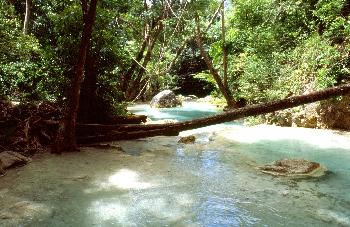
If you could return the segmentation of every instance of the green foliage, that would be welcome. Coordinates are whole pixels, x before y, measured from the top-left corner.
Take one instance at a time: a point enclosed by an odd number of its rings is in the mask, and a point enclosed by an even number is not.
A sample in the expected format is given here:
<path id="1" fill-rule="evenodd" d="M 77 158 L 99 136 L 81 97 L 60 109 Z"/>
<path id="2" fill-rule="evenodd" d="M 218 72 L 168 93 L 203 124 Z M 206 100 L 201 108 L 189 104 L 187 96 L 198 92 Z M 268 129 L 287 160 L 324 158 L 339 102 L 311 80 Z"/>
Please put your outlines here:
<path id="1" fill-rule="evenodd" d="M 232 93 L 238 98 L 243 97 L 253 103 L 282 98 L 291 95 L 296 95 L 306 91 L 324 88 L 346 81 L 349 74 L 349 62 L 348 58 L 350 30 L 348 16 L 344 10 L 345 1 L 341 0 L 333 1 L 302 1 L 290 0 L 286 1 L 266 0 L 234 0 L 228 11 L 229 22 L 226 26 L 226 47 L 229 52 L 229 82 Z M 218 39 L 213 41 L 210 46 L 210 54 L 217 68 L 222 70 L 222 55 L 221 40 L 219 36 Z M 215 32 L 220 33 L 218 26 Z"/>
<path id="2" fill-rule="evenodd" d="M 14 7 L 2 1 L 0 4 L 0 12 L 5 12 L 0 15 L 0 87 L 0 93 L 3 95 L 8 96 L 16 100 L 24 100 L 29 99 L 34 100 L 49 99 L 51 94 L 54 89 L 48 84 L 49 78 L 48 76 L 56 70 L 55 66 L 50 66 L 52 61 L 47 58 L 47 54 L 43 51 L 37 39 L 31 35 L 23 35 L 20 21 L 17 17 Z"/>
<path id="3" fill-rule="evenodd" d="M 271 0 L 236 0 L 226 2 L 226 48 L 228 52 L 229 86 L 236 99 L 244 98 L 253 103 L 285 97 L 292 94 L 300 94 L 309 89 L 320 89 L 348 81 L 350 63 L 348 58 L 350 35 L 349 13 L 345 6 L 346 0 L 289 0 L 285 1 Z M 18 0 L 0 1 L 0 94 L 9 96 L 13 99 L 60 100 L 67 96 L 70 80 L 74 73 L 74 66 L 82 32 L 82 11 L 79 1 L 64 0 L 60 1 L 34 1 L 30 35 L 22 35 L 24 3 Z M 94 58 L 93 65 L 97 75 L 98 95 L 108 102 L 120 112 L 119 104 L 125 95 L 121 92 L 122 76 L 132 65 L 148 30 L 152 24 L 164 11 L 164 1 L 155 1 L 146 7 L 143 1 L 101 0 L 98 4 L 96 22 L 94 28 L 91 47 L 88 53 Z M 199 15 L 203 32 L 221 1 L 201 0 L 199 1 L 172 1 L 172 8 L 161 22 L 162 29 L 156 39 L 152 53 L 141 80 L 150 94 L 159 89 L 175 87 L 174 71 L 167 70 L 185 40 L 194 35 L 194 16 Z M 209 52 L 215 66 L 222 73 L 222 63 L 223 59 L 221 33 L 221 22 L 219 16 L 204 36 L 205 47 Z M 200 56 L 193 39 L 187 45 L 182 55 L 178 57 L 178 62 Z M 214 84 L 214 79 L 206 71 L 195 76 Z M 137 70 L 131 77 L 137 77 Z"/>
<path id="4" fill-rule="evenodd" d="M 309 84 L 315 81 L 316 88 L 324 88 L 332 86 L 337 82 L 337 78 L 341 78 L 342 74 L 346 74 L 346 63 L 340 51 L 328 41 L 317 34 L 316 33 L 295 48 L 290 54 L 287 60 L 291 64 L 285 64 L 283 70 L 283 74 L 290 75 L 285 81 L 284 85 L 279 85 L 284 87 L 284 89 L 292 88 L 291 91 L 297 94 L 301 92 L 305 85 Z"/>

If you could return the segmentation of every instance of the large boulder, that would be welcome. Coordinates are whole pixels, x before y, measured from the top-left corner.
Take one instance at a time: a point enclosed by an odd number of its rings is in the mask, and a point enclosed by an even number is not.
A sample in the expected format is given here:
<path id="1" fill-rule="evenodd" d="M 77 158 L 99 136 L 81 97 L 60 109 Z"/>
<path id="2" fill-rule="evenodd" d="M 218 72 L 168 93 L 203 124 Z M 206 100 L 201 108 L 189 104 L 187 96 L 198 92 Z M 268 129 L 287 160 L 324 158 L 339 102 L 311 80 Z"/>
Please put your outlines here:
<path id="1" fill-rule="evenodd" d="M 150 103 L 150 106 L 154 108 L 170 108 L 180 106 L 182 105 L 181 101 L 177 98 L 174 92 L 170 90 L 164 90 L 153 97 Z"/>
<path id="2" fill-rule="evenodd" d="M 274 162 L 270 164 L 264 166 L 258 167 L 261 172 L 277 176 L 301 177 L 319 177 L 324 175 L 327 169 L 318 163 L 302 159 L 283 159 Z"/>

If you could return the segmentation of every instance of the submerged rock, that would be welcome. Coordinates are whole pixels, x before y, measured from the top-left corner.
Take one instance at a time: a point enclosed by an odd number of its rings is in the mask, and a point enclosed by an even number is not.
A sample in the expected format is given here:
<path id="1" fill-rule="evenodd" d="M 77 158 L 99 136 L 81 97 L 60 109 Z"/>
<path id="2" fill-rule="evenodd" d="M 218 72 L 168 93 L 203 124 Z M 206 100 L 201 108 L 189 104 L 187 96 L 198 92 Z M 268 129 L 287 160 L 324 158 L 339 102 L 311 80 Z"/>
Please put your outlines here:
<path id="1" fill-rule="evenodd" d="M 31 161 L 31 159 L 24 156 L 18 153 L 11 151 L 5 151 L 1 153 L 0 154 L 0 175 L 3 174 L 5 169 L 7 169 L 18 166 L 24 165 Z"/>
<path id="2" fill-rule="evenodd" d="M 182 143 L 187 144 L 194 143 L 196 139 L 195 136 L 191 135 L 192 136 L 188 136 L 180 138 L 180 141 L 179 139 L 178 143 Z"/>
<path id="3" fill-rule="evenodd" d="M 173 91 L 169 90 L 164 90 L 153 97 L 150 103 L 150 106 L 154 108 L 170 108 L 180 106 L 182 105 L 182 102 L 178 99 Z"/>
<path id="4" fill-rule="evenodd" d="M 259 167 L 257 168 L 262 171 L 261 172 L 277 176 L 300 176 L 319 177 L 325 174 L 326 170 L 326 168 L 322 166 L 318 163 L 302 159 L 281 159 L 283 160 L 279 160 L 267 165 Z"/>

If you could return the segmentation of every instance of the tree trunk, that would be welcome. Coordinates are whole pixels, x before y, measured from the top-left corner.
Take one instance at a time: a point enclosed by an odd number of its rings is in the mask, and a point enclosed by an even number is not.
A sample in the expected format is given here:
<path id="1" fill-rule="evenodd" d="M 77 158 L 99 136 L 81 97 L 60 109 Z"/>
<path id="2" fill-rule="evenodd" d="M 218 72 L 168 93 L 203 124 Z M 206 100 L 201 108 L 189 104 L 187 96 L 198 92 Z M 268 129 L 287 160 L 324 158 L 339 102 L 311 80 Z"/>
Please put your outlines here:
<path id="1" fill-rule="evenodd" d="M 95 21 L 96 15 L 97 0 L 91 0 L 90 5 L 87 12 L 87 0 L 81 0 L 84 17 L 84 27 L 79 50 L 77 58 L 77 62 L 75 66 L 75 74 L 73 80 L 72 79 L 71 91 L 68 102 L 67 110 L 64 118 L 60 125 L 58 134 L 56 139 L 56 143 L 53 149 L 53 153 L 60 153 L 63 151 L 72 151 L 77 150 L 76 137 L 76 124 L 77 114 L 79 106 L 80 92 L 81 84 L 83 80 L 84 67 L 87 53 L 92 35 L 92 29 Z"/>
<path id="2" fill-rule="evenodd" d="M 228 66 L 227 62 L 228 54 L 226 46 L 226 42 L 225 25 L 225 1 L 223 1 L 224 3 L 222 6 L 222 16 L 221 20 L 222 24 L 221 23 L 222 37 L 222 43 L 223 61 L 223 81 L 224 87 L 228 90 L 229 90 L 228 83 Z"/>
<path id="3" fill-rule="evenodd" d="M 86 127 L 95 128 L 95 131 L 101 130 L 95 135 L 87 136 L 78 138 L 80 143 L 91 143 L 95 142 L 119 140 L 133 139 L 164 135 L 176 135 L 181 131 L 188 130 L 227 122 L 250 116 L 254 116 L 268 113 L 297 106 L 322 100 L 341 95 L 346 95 L 350 93 L 350 83 L 336 87 L 330 88 L 320 91 L 314 92 L 304 95 L 296 96 L 276 101 L 248 106 L 226 112 L 209 117 L 197 119 L 194 120 L 170 124 L 146 125 L 112 125 L 106 126 L 96 125 L 84 126 Z"/>
<path id="4" fill-rule="evenodd" d="M 29 27 L 30 23 L 30 18 L 31 10 L 32 0 L 26 0 L 26 5 L 25 16 L 23 30 L 23 34 L 28 34 Z"/>
<path id="5" fill-rule="evenodd" d="M 98 98 L 97 93 L 97 76 L 98 72 L 96 62 L 96 57 L 90 49 L 86 54 L 85 71 L 85 75 L 84 80 L 82 84 L 81 90 L 79 107 L 78 116 L 78 121 L 84 123 L 102 123 L 101 118 L 104 118 L 107 113 L 104 109 L 101 109 L 101 105 L 103 105 Z"/>
<path id="6" fill-rule="evenodd" d="M 197 45 L 200 50 L 201 55 L 206 63 L 206 64 L 215 80 L 218 86 L 220 91 L 223 95 L 226 101 L 229 108 L 233 108 L 237 107 L 236 103 L 229 89 L 226 88 L 218 72 L 213 65 L 213 64 L 207 52 L 205 51 L 203 43 L 202 36 L 200 29 L 199 20 L 198 15 L 196 15 L 196 41 Z"/>

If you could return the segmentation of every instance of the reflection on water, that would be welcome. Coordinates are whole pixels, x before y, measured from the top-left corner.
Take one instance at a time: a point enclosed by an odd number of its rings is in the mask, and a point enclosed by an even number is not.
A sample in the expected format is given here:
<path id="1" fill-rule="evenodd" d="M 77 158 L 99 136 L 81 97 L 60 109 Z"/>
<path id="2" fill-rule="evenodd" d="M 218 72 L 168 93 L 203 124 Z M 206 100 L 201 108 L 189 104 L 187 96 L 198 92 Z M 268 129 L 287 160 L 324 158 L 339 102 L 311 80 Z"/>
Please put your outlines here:
<path id="1" fill-rule="evenodd" d="M 179 137 L 157 137 L 133 141 L 118 142 L 125 152 L 118 150 L 100 150 L 84 147 L 83 152 L 64 154 L 60 156 L 45 154 L 39 156 L 29 165 L 9 172 L 5 177 L 0 178 L 0 226 L 350 226 L 350 137 L 329 131 L 305 129 L 282 128 L 270 126 L 245 127 L 237 125 L 222 124 L 181 133 L 181 136 L 195 134 L 198 140 L 193 144 L 177 144 Z M 310 180 L 296 180 L 265 175 L 256 170 L 257 166 L 286 157 L 304 158 L 317 161 L 328 167 L 330 173 L 323 178 Z M 175 111 L 185 115 L 190 112 L 190 117 L 215 113 L 209 108 L 200 108 L 196 112 L 191 105 Z M 171 119 L 176 115 L 174 109 L 160 111 Z M 135 106 L 134 110 L 140 111 L 145 107 Z M 186 119 L 182 114 L 179 118 Z"/>

